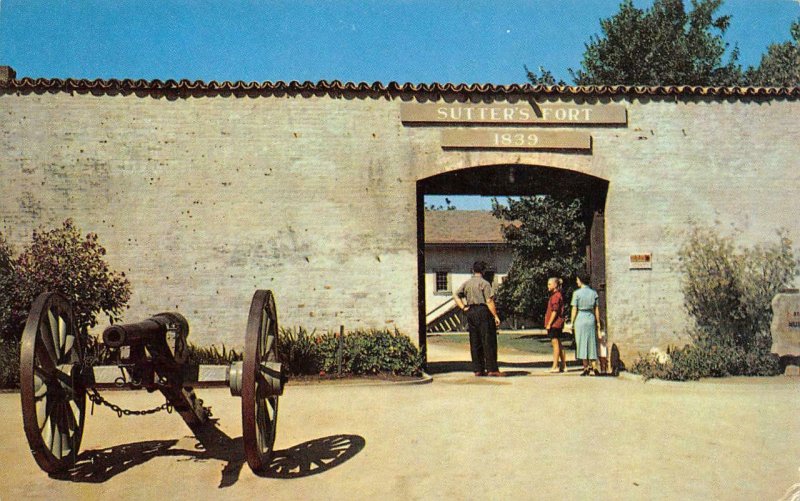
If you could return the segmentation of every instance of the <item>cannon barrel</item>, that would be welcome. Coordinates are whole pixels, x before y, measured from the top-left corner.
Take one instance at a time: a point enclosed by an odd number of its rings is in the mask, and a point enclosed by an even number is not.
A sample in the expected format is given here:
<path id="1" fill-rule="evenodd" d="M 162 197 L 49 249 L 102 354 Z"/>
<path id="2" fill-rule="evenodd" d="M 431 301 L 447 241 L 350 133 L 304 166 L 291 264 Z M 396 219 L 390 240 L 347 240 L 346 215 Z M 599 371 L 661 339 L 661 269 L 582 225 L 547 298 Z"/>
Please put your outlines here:
<path id="1" fill-rule="evenodd" d="M 104 344 L 110 347 L 117 348 L 125 345 L 146 344 L 150 342 L 158 336 L 164 335 L 165 331 L 164 325 L 149 319 L 141 322 L 130 324 L 113 325 L 105 329 L 103 333 L 103 340 Z"/>
<path id="2" fill-rule="evenodd" d="M 103 341 L 105 345 L 114 348 L 144 344 L 152 344 L 164 339 L 168 331 L 172 330 L 176 331 L 176 335 L 185 339 L 189 332 L 188 322 L 180 315 L 172 313 L 162 313 L 137 323 L 112 325 L 103 331 Z"/>

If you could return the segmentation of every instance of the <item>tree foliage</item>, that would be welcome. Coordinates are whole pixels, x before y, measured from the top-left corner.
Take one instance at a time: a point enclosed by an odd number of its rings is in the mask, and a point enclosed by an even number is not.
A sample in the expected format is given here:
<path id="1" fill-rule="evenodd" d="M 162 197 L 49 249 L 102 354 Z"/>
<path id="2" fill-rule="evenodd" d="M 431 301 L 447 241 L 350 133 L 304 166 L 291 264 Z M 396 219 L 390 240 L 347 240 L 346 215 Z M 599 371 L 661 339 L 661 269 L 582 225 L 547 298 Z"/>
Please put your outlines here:
<path id="1" fill-rule="evenodd" d="M 449 198 L 445 198 L 445 205 L 440 205 L 442 204 L 437 205 L 432 203 L 426 203 L 423 208 L 428 211 L 441 211 L 448 210 L 446 211 L 457 210 L 456 206 L 452 204 L 452 202 Z"/>
<path id="2" fill-rule="evenodd" d="M 565 285 L 571 284 L 576 274 L 585 269 L 585 245 L 587 230 L 582 217 L 582 200 L 577 198 L 563 198 L 546 195 L 543 196 L 522 197 L 518 200 L 509 199 L 508 206 L 493 202 L 493 215 L 510 222 L 504 229 L 504 235 L 513 252 L 512 264 L 508 274 L 499 288 L 496 299 L 503 316 L 518 315 L 538 319 L 543 318 L 549 293 L 546 284 L 549 277 L 563 278 Z"/>
<path id="3" fill-rule="evenodd" d="M 524 66 L 528 80 L 535 85 L 543 85 L 547 86 L 562 85 L 566 83 L 562 80 L 556 81 L 555 76 L 548 70 L 541 66 L 539 66 L 538 72 L 535 70 L 531 70 L 526 66 Z"/>
<path id="4" fill-rule="evenodd" d="M 745 75 L 745 80 L 748 85 L 757 86 L 781 86 L 785 87 L 800 86 L 800 17 L 791 24 L 790 32 L 792 40 L 781 43 L 771 44 L 762 58 L 757 68 L 749 68 Z"/>
<path id="5" fill-rule="evenodd" d="M 577 85 L 703 85 L 710 86 L 739 84 L 743 73 L 737 63 L 738 49 L 734 48 L 727 63 L 722 62 L 727 45 L 722 38 L 730 23 L 730 16 L 714 16 L 724 0 L 692 0 L 692 11 L 686 12 L 683 0 L 655 0 L 650 9 L 637 9 L 631 0 L 624 0 L 617 14 L 601 21 L 602 36 L 592 36 L 587 44 L 580 71 L 569 70 Z"/>
<path id="6" fill-rule="evenodd" d="M 77 327 L 82 331 L 97 324 L 96 316 L 102 312 L 112 321 L 118 320 L 130 297 L 130 283 L 124 274 L 110 270 L 105 260 L 106 249 L 98 243 L 98 236 L 91 232 L 83 238 L 79 230 L 69 218 L 60 227 L 49 231 L 39 230 L 33 232 L 31 243 L 15 259 L 2 237 L 0 242 L 0 296 L 5 297 L 0 302 L 0 316 L 2 332 L 5 338 L 18 339 L 31 305 L 37 296 L 44 292 L 61 292 L 73 303 Z"/>

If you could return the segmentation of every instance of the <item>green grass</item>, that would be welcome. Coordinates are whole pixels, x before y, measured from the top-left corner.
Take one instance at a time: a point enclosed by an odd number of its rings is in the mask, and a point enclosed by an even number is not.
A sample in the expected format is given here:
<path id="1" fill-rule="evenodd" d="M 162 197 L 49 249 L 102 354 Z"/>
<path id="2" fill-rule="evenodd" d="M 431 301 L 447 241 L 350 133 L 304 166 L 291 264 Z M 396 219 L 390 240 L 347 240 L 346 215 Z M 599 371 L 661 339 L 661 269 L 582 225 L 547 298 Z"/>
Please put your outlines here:
<path id="1" fill-rule="evenodd" d="M 549 338 L 545 335 L 538 335 L 514 333 L 504 333 L 502 332 L 498 334 L 498 351 L 509 350 L 540 354 L 552 354 L 552 346 Z M 468 350 L 469 342 L 469 335 L 463 334 L 428 334 L 427 341 L 430 344 L 434 344 L 463 346 Z M 572 341 L 565 341 L 564 346 L 568 351 L 572 348 Z"/>

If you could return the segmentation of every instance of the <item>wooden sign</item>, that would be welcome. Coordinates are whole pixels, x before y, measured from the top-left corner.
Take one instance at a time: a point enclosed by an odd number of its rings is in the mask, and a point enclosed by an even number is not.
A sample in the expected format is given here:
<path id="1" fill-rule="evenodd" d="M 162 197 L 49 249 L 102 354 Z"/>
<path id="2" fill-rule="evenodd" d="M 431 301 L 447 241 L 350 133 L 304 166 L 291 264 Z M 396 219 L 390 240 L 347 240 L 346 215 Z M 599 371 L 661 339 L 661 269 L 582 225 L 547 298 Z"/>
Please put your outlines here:
<path id="1" fill-rule="evenodd" d="M 649 253 L 643 253 L 639 254 L 630 254 L 630 269 L 652 269 L 652 255 Z"/>
<path id="2" fill-rule="evenodd" d="M 588 105 L 561 103 L 539 103 L 532 102 L 476 104 L 466 103 L 401 103 L 401 121 L 405 123 L 432 123 L 519 124 L 553 124 L 576 125 L 612 124 L 623 125 L 627 124 L 627 112 L 625 106 L 612 104 Z"/>
<path id="3" fill-rule="evenodd" d="M 591 149 L 591 136 L 588 132 L 539 129 L 458 129 L 449 128 L 442 130 L 441 144 L 443 148 L 474 148 L 497 149 L 558 149 L 587 150 Z"/>
<path id="4" fill-rule="evenodd" d="M 788 328 L 793 329 L 800 329 L 800 311 L 794 310 L 796 311 L 787 312 L 787 324 Z"/>

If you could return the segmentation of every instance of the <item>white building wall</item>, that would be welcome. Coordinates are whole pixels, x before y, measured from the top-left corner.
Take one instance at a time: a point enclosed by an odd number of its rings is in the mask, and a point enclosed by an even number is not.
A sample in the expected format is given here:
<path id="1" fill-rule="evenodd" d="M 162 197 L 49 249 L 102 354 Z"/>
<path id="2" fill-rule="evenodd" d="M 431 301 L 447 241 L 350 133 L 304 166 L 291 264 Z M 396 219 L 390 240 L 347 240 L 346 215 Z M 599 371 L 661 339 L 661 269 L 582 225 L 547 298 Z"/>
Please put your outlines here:
<path id="1" fill-rule="evenodd" d="M 452 297 L 452 292 L 472 276 L 471 267 L 474 262 L 480 260 L 485 261 L 495 272 L 493 286 L 497 286 L 507 274 L 511 265 L 512 255 L 508 247 L 495 245 L 478 247 L 452 246 L 426 246 L 425 257 L 425 289 L 426 313 L 432 311 L 446 302 Z M 451 291 L 443 293 L 435 293 L 435 271 L 449 271 Z"/>

